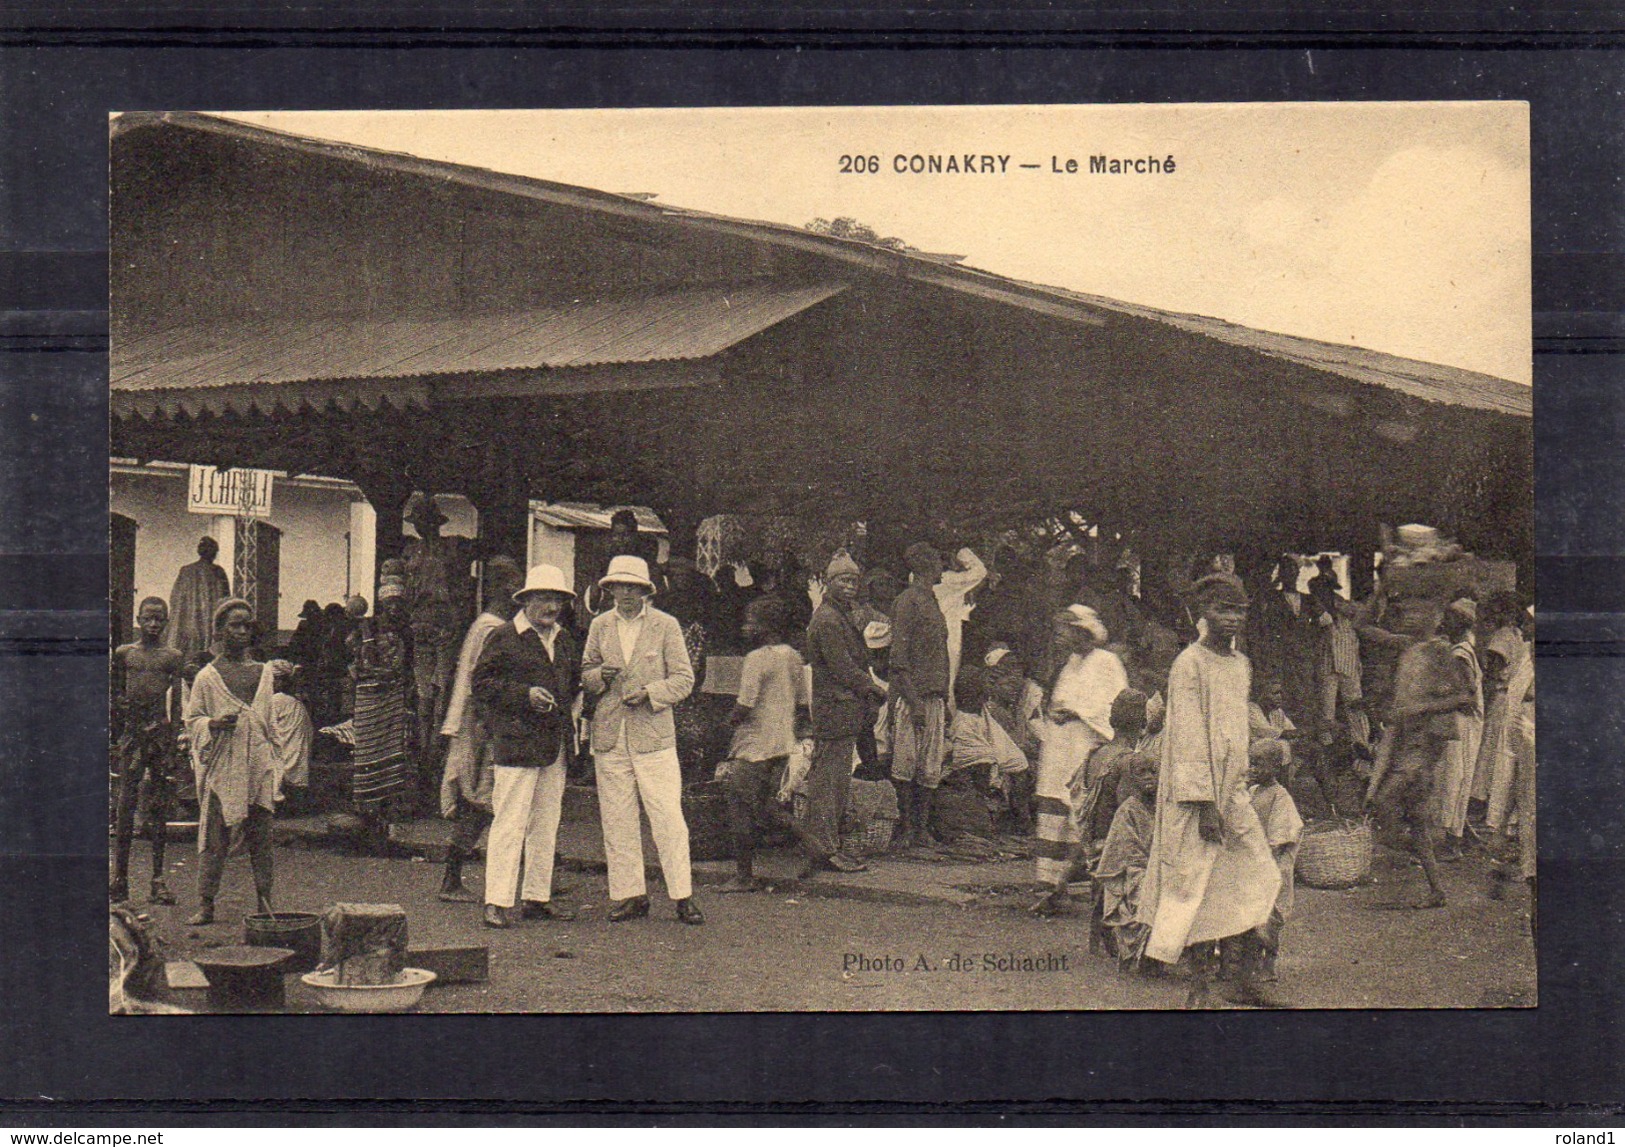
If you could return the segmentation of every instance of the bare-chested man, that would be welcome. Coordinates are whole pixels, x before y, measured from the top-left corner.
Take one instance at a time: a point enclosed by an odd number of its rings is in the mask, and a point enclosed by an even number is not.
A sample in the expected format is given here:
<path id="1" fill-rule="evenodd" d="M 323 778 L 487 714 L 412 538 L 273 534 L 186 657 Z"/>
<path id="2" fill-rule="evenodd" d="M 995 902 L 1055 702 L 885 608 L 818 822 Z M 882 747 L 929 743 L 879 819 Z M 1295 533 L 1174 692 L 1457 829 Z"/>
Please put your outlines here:
<path id="1" fill-rule="evenodd" d="M 150 900 L 158 904 L 176 903 L 163 879 L 167 821 L 170 804 L 171 771 L 177 749 L 176 736 L 179 715 L 182 654 L 162 641 L 169 618 L 167 604 L 160 598 L 150 596 L 141 602 L 137 617 L 140 640 L 118 647 L 113 654 L 113 692 L 117 732 L 116 755 L 118 766 L 114 867 L 109 893 L 111 902 L 129 899 L 128 870 L 138 804 L 144 780 L 149 788 L 146 821 L 152 848 Z"/>
<path id="2" fill-rule="evenodd" d="M 1393 732 L 1393 751 L 1387 768 L 1372 777 L 1367 799 L 1376 809 L 1380 826 L 1391 844 L 1402 847 L 1407 834 L 1428 886 L 1424 897 L 1413 903 L 1390 903 L 1382 907 L 1430 909 L 1444 906 L 1447 900 L 1440 884 L 1432 838 L 1435 828 L 1432 796 L 1447 744 L 1457 736 L 1455 713 L 1470 711 L 1476 702 L 1464 664 L 1452 656 L 1451 641 L 1437 634 L 1441 611 L 1439 603 L 1424 599 L 1393 597 L 1389 603 L 1389 625 L 1416 641 L 1399 658 L 1389 716 Z"/>

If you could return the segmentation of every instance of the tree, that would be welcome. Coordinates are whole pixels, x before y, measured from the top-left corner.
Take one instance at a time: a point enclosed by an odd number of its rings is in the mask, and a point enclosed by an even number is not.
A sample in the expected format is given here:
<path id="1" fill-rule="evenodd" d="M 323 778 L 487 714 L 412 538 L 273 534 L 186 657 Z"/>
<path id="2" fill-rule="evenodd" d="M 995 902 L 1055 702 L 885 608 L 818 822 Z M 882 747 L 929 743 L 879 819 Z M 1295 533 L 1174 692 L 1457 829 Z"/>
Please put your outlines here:
<path id="1" fill-rule="evenodd" d="M 805 229 L 811 232 L 836 238 L 859 241 L 894 251 L 911 251 L 915 249 L 899 237 L 883 237 L 871 227 L 851 217 L 839 217 L 830 221 L 820 217 L 805 225 Z"/>

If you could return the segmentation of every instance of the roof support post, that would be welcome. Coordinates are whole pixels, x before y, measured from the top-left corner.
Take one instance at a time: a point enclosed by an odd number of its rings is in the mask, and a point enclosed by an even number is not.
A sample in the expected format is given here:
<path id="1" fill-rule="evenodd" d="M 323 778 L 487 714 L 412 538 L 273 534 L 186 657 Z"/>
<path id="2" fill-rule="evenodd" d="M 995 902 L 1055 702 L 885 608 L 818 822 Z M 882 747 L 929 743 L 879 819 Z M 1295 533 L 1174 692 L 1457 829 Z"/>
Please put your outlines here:
<path id="1" fill-rule="evenodd" d="M 412 480 L 399 470 L 368 469 L 354 479 L 373 508 L 377 518 L 375 547 L 377 568 L 386 560 L 401 557 L 404 549 L 403 514 L 414 487 Z"/>
<path id="2" fill-rule="evenodd" d="M 522 484 L 482 485 L 468 492 L 479 514 L 479 551 L 483 560 L 496 555 L 505 555 L 513 558 L 523 567 L 528 565 L 528 519 L 530 511 L 530 499 L 528 487 Z"/>

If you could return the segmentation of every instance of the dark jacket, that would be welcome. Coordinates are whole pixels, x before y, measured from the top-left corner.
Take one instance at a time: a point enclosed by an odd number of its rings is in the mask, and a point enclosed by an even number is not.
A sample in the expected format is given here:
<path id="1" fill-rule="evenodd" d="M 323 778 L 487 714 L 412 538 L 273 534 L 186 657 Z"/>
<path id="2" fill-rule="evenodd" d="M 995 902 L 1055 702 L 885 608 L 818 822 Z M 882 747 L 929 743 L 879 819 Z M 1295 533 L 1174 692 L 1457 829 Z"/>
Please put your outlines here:
<path id="1" fill-rule="evenodd" d="M 495 764 L 512 767 L 547 767 L 557 759 L 561 742 L 566 748 L 566 758 L 573 749 L 571 704 L 579 688 L 580 658 L 574 636 L 561 626 L 555 641 L 554 658 L 550 658 L 540 635 L 533 629 L 520 633 L 512 620 L 489 635 L 473 673 L 472 690 L 482 722 L 491 733 L 496 749 Z M 529 689 L 535 685 L 545 688 L 557 699 L 557 707 L 549 713 L 539 713 L 529 705 Z"/>
<path id="2" fill-rule="evenodd" d="M 857 736 L 872 721 L 874 685 L 868 671 L 868 654 L 863 638 L 851 616 L 827 600 L 814 612 L 807 630 L 807 659 L 812 671 L 812 720 L 815 739 L 838 739 Z"/>
<path id="3" fill-rule="evenodd" d="M 901 593 L 892 607 L 893 642 L 889 661 L 891 678 L 895 691 L 900 678 L 905 677 L 920 698 L 946 697 L 949 686 L 949 656 L 947 623 L 932 589 L 915 583 Z"/>

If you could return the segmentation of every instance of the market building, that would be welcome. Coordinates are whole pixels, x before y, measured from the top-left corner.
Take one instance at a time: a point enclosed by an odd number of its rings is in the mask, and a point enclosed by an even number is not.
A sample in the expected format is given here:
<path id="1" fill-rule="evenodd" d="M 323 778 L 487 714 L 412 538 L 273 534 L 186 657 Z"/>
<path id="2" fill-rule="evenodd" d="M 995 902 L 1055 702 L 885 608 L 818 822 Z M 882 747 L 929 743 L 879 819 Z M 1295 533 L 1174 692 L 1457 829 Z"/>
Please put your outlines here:
<path id="1" fill-rule="evenodd" d="M 377 559 L 400 551 L 400 512 L 414 489 L 469 499 L 486 551 L 527 546 L 532 501 L 650 505 L 679 553 L 691 553 L 699 522 L 718 512 L 864 523 L 870 544 L 884 550 L 924 522 L 990 530 L 1073 510 L 1151 554 L 1182 546 L 1369 555 L 1383 523 L 1430 522 L 1476 553 L 1533 568 L 1531 390 L 1509 380 L 1008 279 L 928 256 L 539 180 L 298 137 L 202 115 L 133 113 L 114 121 L 112 152 L 112 441 L 117 456 L 322 475 L 352 483 L 377 513 Z"/>

